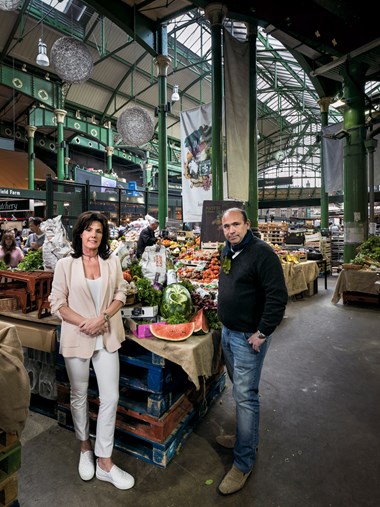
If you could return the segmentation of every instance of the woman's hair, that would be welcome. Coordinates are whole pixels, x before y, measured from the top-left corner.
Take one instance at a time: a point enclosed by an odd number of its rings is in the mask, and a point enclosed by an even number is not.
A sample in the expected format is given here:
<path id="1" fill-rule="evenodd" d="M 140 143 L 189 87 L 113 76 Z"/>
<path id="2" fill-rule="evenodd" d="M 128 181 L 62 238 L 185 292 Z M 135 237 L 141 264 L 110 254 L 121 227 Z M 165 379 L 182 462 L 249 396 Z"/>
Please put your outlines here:
<path id="1" fill-rule="evenodd" d="M 95 220 L 101 223 L 103 229 L 101 242 L 98 249 L 99 256 L 103 259 L 107 259 L 110 255 L 111 251 L 108 243 L 109 237 L 108 221 L 104 215 L 98 212 L 86 211 L 79 216 L 73 228 L 73 233 L 72 246 L 75 252 L 70 255 L 75 258 L 81 257 L 83 253 L 82 248 L 82 240 L 81 235 L 85 229 L 91 225 Z"/>
<path id="2" fill-rule="evenodd" d="M 6 265 L 9 265 L 11 261 L 11 253 L 16 247 L 15 237 L 13 233 L 11 232 L 5 232 L 2 237 L 1 240 L 1 245 L 3 249 L 4 255 L 3 260 Z M 6 239 L 12 239 L 12 243 L 8 246 L 6 243 Z"/>

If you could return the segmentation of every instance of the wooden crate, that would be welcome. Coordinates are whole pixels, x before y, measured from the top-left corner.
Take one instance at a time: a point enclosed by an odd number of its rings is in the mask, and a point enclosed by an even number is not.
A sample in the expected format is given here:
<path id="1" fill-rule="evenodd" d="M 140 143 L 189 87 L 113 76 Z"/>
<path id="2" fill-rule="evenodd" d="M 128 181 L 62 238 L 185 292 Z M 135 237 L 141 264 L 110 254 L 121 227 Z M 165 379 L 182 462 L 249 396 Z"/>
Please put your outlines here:
<path id="1" fill-rule="evenodd" d="M 18 504 L 17 500 L 18 492 L 18 483 L 16 474 L 13 474 L 0 482 L 0 507 L 10 507 Z"/>
<path id="2" fill-rule="evenodd" d="M 1 430 L 0 431 L 0 454 L 6 452 L 14 446 L 18 442 L 18 438 L 16 434 L 12 433 L 6 433 L 5 431 Z"/>
<path id="3" fill-rule="evenodd" d="M 0 452 L 0 482 L 4 481 L 9 477 L 17 472 L 21 465 L 21 445 L 19 441 L 18 442 L 9 448 L 8 448 L 6 452 Z"/>

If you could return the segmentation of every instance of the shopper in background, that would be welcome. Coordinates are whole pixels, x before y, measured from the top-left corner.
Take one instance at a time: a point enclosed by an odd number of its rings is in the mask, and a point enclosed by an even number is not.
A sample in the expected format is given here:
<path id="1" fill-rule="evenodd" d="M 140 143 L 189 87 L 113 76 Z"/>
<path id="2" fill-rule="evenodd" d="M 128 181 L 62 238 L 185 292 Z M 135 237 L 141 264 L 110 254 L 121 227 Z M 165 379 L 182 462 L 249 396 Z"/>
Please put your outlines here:
<path id="1" fill-rule="evenodd" d="M 137 249 L 136 253 L 137 257 L 141 257 L 146 247 L 155 245 L 159 239 L 155 237 L 155 232 L 159 225 L 158 221 L 151 217 L 148 221 L 148 226 L 141 230 L 139 238 L 137 244 Z"/>
<path id="2" fill-rule="evenodd" d="M 271 335 L 283 318 L 288 297 L 281 263 L 273 248 L 253 234 L 245 211 L 238 208 L 230 208 L 222 215 L 222 225 L 226 242 L 221 258 L 221 267 L 219 279 L 218 304 L 218 316 L 222 325 L 222 347 L 227 371 L 233 383 L 233 395 L 236 405 L 236 428 L 235 435 L 219 435 L 216 442 L 225 447 L 234 448 L 234 461 L 232 467 L 219 485 L 219 492 L 225 495 L 234 493 L 242 489 L 251 472 L 256 459 L 256 450 L 259 438 L 259 384 L 263 362 L 271 340 Z"/>
<path id="3" fill-rule="evenodd" d="M 117 408 L 119 396 L 119 358 L 118 351 L 125 336 L 120 310 L 126 300 L 126 285 L 123 278 L 119 258 L 110 254 L 109 241 L 109 231 L 106 217 L 99 213 L 89 211 L 81 214 L 74 226 L 72 245 L 74 252 L 70 256 L 60 259 L 56 264 L 50 299 L 52 312 L 59 315 L 62 320 L 60 347 L 60 352 L 64 357 L 71 387 L 70 394 L 71 409 L 76 436 L 80 441 L 79 475 L 84 480 L 91 480 L 96 472 L 97 479 L 109 482 L 119 489 L 130 489 L 134 484 L 134 478 L 113 464 L 112 457 Z M 89 418 L 87 394 L 91 361 L 97 378 L 100 404 L 97 420 L 95 449 L 96 465 L 89 435 Z"/>
<path id="4" fill-rule="evenodd" d="M 24 253 L 28 253 L 31 250 L 36 251 L 42 249 L 43 243 L 44 245 L 45 235 L 40 226 L 43 220 L 39 217 L 29 217 L 29 227 L 31 232 L 28 236 L 27 240 L 24 247 Z"/>
<path id="5" fill-rule="evenodd" d="M 24 259 L 24 254 L 20 248 L 16 244 L 15 236 L 13 232 L 8 231 L 3 234 L 1 239 L 0 252 L 0 259 L 3 260 L 6 265 L 12 268 L 16 268 L 20 262 Z"/>

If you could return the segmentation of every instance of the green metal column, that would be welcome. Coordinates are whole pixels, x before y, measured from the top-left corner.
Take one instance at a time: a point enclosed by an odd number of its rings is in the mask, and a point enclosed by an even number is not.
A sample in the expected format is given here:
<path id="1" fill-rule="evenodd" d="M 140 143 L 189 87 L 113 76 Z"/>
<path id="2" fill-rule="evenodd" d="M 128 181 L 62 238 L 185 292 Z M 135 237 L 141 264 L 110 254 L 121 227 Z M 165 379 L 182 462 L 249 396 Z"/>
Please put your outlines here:
<path id="1" fill-rule="evenodd" d="M 65 155 L 64 140 L 64 120 L 67 113 L 65 110 L 60 109 L 56 109 L 54 112 L 56 116 L 57 124 L 57 176 L 58 180 L 64 180 L 64 159 Z"/>
<path id="2" fill-rule="evenodd" d="M 223 20 L 227 12 L 226 7 L 222 4 L 216 3 L 205 6 L 205 15 L 211 24 L 212 52 L 212 196 L 213 200 L 223 200 L 224 195 L 223 186 L 223 138 L 222 134 L 223 130 L 222 117 L 223 110 L 222 75 L 222 33 L 221 31 Z"/>
<path id="3" fill-rule="evenodd" d="M 158 113 L 158 132 L 159 144 L 158 173 L 158 202 L 159 204 L 158 217 L 160 229 L 164 229 L 166 226 L 166 220 L 168 216 L 168 174 L 167 163 L 168 159 L 167 132 L 167 71 L 172 59 L 165 55 L 158 55 L 155 61 L 158 69 L 159 98 Z"/>
<path id="4" fill-rule="evenodd" d="M 321 166 L 321 192 L 320 196 L 321 218 L 321 229 L 328 229 L 329 225 L 329 219 L 328 194 L 325 189 L 325 169 L 323 161 L 323 144 L 321 141 L 321 150 L 320 154 Z M 328 126 L 328 118 L 329 106 L 331 102 L 331 97 L 324 97 L 320 99 L 319 98 L 318 103 L 320 107 L 321 115 L 321 123 L 322 127 Z"/>
<path id="5" fill-rule="evenodd" d="M 35 157 L 34 148 L 34 137 L 37 127 L 31 125 L 27 125 L 26 128 L 28 139 L 28 190 L 34 190 L 34 181 L 35 177 L 34 172 L 34 161 Z"/>
<path id="6" fill-rule="evenodd" d="M 246 207 L 247 215 L 251 222 L 251 227 L 258 232 L 258 160 L 257 117 L 257 51 L 256 47 L 257 31 L 257 27 L 250 24 L 248 28 L 249 32 L 249 96 L 249 150 L 248 201 Z"/>
<path id="7" fill-rule="evenodd" d="M 106 149 L 107 155 L 107 171 L 110 175 L 113 171 L 113 155 L 114 151 L 113 142 L 113 135 L 111 122 L 108 122 L 106 128 L 107 126 L 108 131 L 107 132 L 107 145 Z"/>
<path id="8" fill-rule="evenodd" d="M 69 144 L 67 144 L 65 148 L 64 167 L 64 176 L 65 180 L 71 179 L 69 177 L 69 164 L 70 160 L 69 151 Z"/>
<path id="9" fill-rule="evenodd" d="M 344 112 L 344 130 L 348 132 L 348 137 L 345 137 L 343 168 L 344 210 L 344 252 L 343 256 L 344 262 L 350 262 L 356 255 L 356 250 L 359 245 L 368 238 L 368 183 L 365 142 L 366 137 L 365 124 L 365 73 L 367 66 L 358 62 L 349 62 L 342 72 L 343 78 L 343 93 L 347 103 L 347 107 Z"/>

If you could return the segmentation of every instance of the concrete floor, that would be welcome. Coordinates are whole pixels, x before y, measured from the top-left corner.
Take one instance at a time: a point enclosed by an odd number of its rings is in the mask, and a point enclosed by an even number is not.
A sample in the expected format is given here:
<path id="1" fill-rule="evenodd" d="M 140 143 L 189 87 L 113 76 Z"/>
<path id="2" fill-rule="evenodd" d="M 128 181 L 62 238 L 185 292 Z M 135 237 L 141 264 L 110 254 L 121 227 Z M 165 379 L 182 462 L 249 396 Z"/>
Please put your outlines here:
<path id="1" fill-rule="evenodd" d="M 230 383 L 166 469 L 161 469 L 118 451 L 114 453 L 114 461 L 136 477 L 136 486 L 128 491 L 119 491 L 111 485 L 94 479 L 88 483 L 82 482 L 77 473 L 78 445 L 72 432 L 58 426 L 54 420 L 32 412 L 22 437 L 22 464 L 19 474 L 19 500 L 21 507 L 83 507 L 92 506 L 183 507 L 245 506 L 252 507 L 380 507 L 380 309 L 375 308 L 331 304 L 331 298 L 336 279 L 329 276 L 328 291 L 323 288 L 323 280 L 319 279 L 319 293 L 309 298 L 289 302 L 284 320 L 274 336 L 264 367 L 261 385 L 262 405 L 260 450 L 254 472 L 242 491 L 229 497 L 219 496 L 217 486 L 232 462 L 232 452 L 221 448 L 215 442 L 215 436 L 222 432 L 230 432 L 234 426 L 234 412 Z"/>

